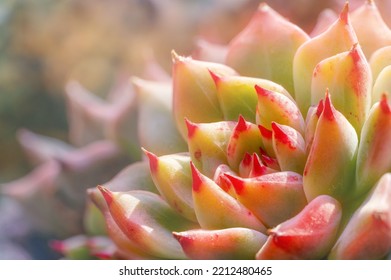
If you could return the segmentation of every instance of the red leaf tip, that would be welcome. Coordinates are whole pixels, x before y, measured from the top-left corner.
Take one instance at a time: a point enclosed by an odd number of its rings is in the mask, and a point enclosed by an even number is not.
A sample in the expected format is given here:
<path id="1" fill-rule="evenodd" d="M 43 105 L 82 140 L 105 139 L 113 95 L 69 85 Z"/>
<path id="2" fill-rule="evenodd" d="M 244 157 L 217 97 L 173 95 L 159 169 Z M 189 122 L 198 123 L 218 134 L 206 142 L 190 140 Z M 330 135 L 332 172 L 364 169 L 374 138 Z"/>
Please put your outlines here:
<path id="1" fill-rule="evenodd" d="M 198 192 L 199 192 L 202 186 L 203 182 L 202 176 L 193 163 L 194 162 L 190 162 L 191 169 L 192 173 L 192 187 L 193 191 Z"/>
<path id="2" fill-rule="evenodd" d="M 259 97 L 260 96 L 268 96 L 270 93 L 270 91 L 266 89 L 261 87 L 262 86 L 256 85 L 254 87 Z"/>
<path id="3" fill-rule="evenodd" d="M 208 70 L 216 86 L 218 86 L 218 85 L 221 80 L 221 76 L 220 76 L 211 70 L 209 68 Z"/>
<path id="4" fill-rule="evenodd" d="M 236 131 L 238 132 L 242 132 L 247 130 L 248 128 L 247 122 L 246 121 L 242 115 L 241 116 L 240 114 L 239 119 L 235 128 Z"/>
<path id="5" fill-rule="evenodd" d="M 324 103 L 323 99 L 321 99 L 318 104 L 316 112 L 317 117 L 319 118 L 323 111 L 324 107 Z"/>
<path id="6" fill-rule="evenodd" d="M 249 166 L 250 165 L 252 161 L 252 157 L 250 153 L 246 152 L 242 160 L 242 164 L 245 166 Z"/>
<path id="7" fill-rule="evenodd" d="M 335 119 L 335 110 L 332 104 L 330 95 L 328 90 L 327 88 L 326 93 L 325 101 L 324 103 L 323 116 L 329 120 L 332 121 Z"/>
<path id="8" fill-rule="evenodd" d="M 344 24 L 348 24 L 349 18 L 349 3 L 350 2 L 346 1 L 344 6 L 339 16 L 339 18 Z"/>
<path id="9" fill-rule="evenodd" d="M 288 135 L 281 129 L 280 125 L 274 122 L 272 122 L 272 130 L 274 135 L 277 140 L 285 144 L 291 143 L 290 142 Z"/>
<path id="10" fill-rule="evenodd" d="M 231 175 L 227 173 L 224 175 L 231 181 L 232 185 L 234 188 L 237 195 L 240 195 L 242 193 L 245 186 L 245 182 L 241 178 Z"/>
<path id="11" fill-rule="evenodd" d="M 157 156 L 151 152 L 147 151 L 146 149 L 142 148 L 142 150 L 147 156 L 149 160 L 149 163 L 151 172 L 156 173 L 158 168 L 158 162 L 159 160 Z"/>
<path id="12" fill-rule="evenodd" d="M 387 94 L 385 93 L 383 93 L 381 97 L 380 104 L 380 108 L 381 108 L 383 113 L 388 114 L 390 114 L 391 113 L 391 109 L 388 103 L 387 98 Z"/>
<path id="13" fill-rule="evenodd" d="M 197 124 L 196 124 L 192 122 L 186 118 L 185 120 L 188 132 L 188 137 L 189 139 L 193 137 L 198 127 Z"/>
<path id="14" fill-rule="evenodd" d="M 258 125 L 258 127 L 260 131 L 262 136 L 267 139 L 271 139 L 272 137 L 272 131 L 261 125 Z"/>
<path id="15" fill-rule="evenodd" d="M 110 205 L 113 201 L 113 193 L 111 191 L 104 187 L 100 185 L 97 186 L 97 187 L 103 196 L 107 204 Z"/>

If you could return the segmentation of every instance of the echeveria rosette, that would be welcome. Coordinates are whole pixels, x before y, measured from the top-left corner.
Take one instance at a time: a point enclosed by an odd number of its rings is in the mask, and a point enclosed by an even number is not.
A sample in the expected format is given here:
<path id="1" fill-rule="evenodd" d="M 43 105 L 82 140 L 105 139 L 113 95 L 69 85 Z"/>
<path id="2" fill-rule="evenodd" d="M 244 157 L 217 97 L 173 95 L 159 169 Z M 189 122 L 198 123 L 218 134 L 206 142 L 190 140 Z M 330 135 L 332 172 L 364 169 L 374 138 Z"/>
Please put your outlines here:
<path id="1" fill-rule="evenodd" d="M 268 259 L 385 258 L 390 252 L 390 226 L 391 204 L 389 197 L 391 164 L 389 146 L 391 131 L 390 107 L 386 95 L 388 74 L 387 57 L 391 57 L 384 42 L 371 42 L 364 27 L 356 27 L 360 13 L 369 14 L 372 29 L 378 20 L 374 4 L 368 2 L 361 10 L 356 10 L 351 24 L 347 3 L 337 19 L 327 29 L 324 22 L 317 36 L 311 38 L 298 28 L 262 3 L 249 25 L 216 56 L 213 63 L 174 55 L 172 85 L 172 104 L 174 120 L 170 125 L 167 105 L 150 103 L 142 125 L 147 125 L 152 119 L 147 115 L 165 116 L 169 129 L 156 129 L 155 139 L 146 139 L 144 149 L 145 157 L 140 166 L 143 175 L 132 181 L 130 168 L 121 176 L 96 189 L 89 190 L 89 196 L 103 214 L 108 234 L 116 247 L 113 257 L 129 258 Z M 170 138 L 175 131 L 173 122 L 182 137 L 178 143 L 187 142 L 187 153 L 173 150 L 163 155 L 158 136 Z M 221 63 L 225 55 L 228 67 Z M 380 92 L 374 95 L 376 83 Z M 145 166 L 149 166 L 149 176 L 145 172 Z M 115 189 L 116 185 L 124 189 Z"/>

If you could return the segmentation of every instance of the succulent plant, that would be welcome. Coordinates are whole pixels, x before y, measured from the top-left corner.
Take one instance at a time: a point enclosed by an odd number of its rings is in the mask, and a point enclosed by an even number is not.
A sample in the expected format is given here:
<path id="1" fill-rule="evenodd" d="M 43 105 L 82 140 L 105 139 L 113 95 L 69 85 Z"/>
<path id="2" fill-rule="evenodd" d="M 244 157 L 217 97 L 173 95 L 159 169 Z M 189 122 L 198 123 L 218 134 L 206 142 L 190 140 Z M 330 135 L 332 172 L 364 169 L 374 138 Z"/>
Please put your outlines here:
<path id="1" fill-rule="evenodd" d="M 226 46 L 202 42 L 197 59 L 172 53 L 173 66 L 171 82 L 151 81 L 132 79 L 137 98 L 137 142 L 125 137 L 118 143 L 127 150 L 129 145 L 140 144 L 141 160 L 127 167 L 110 180 L 87 190 L 88 198 L 84 222 L 89 236 L 79 236 L 60 242 L 54 242 L 53 247 L 69 257 L 90 257 L 132 259 L 386 259 L 391 255 L 391 153 L 391 107 L 389 100 L 391 70 L 391 31 L 384 22 L 374 1 L 367 1 L 350 13 L 347 2 L 337 17 L 322 18 L 311 36 L 262 2 L 246 27 Z M 104 234 L 108 238 L 96 238 Z"/>
<path id="2" fill-rule="evenodd" d="M 150 175 L 156 188 L 154 192 L 138 189 L 137 184 L 149 179 L 139 177 L 125 192 L 110 188 L 110 184 L 89 190 L 90 197 L 103 214 L 109 236 L 117 248 L 113 256 L 122 258 L 261 259 L 385 259 L 391 251 L 391 164 L 389 146 L 391 131 L 389 93 L 391 31 L 383 21 L 374 2 L 368 1 L 350 14 L 346 3 L 338 18 L 327 27 L 319 25 L 319 34 L 312 37 L 265 4 L 261 4 L 247 26 L 225 47 L 203 42 L 199 60 L 180 56 L 173 52 L 172 95 L 163 96 L 157 87 L 145 90 L 156 91 L 156 97 L 173 103 L 172 120 L 176 125 L 177 132 L 159 127 L 162 116 L 141 124 L 141 132 L 148 130 L 148 126 L 156 127 L 153 144 L 144 146 L 143 150 L 149 163 Z M 160 144 L 166 147 L 168 139 L 176 139 L 178 131 L 187 143 L 187 152 L 162 154 Z M 214 62 L 202 61 L 202 57 L 212 58 Z M 152 140 L 145 137 L 142 146 Z M 363 17 L 371 19 L 363 25 Z"/>

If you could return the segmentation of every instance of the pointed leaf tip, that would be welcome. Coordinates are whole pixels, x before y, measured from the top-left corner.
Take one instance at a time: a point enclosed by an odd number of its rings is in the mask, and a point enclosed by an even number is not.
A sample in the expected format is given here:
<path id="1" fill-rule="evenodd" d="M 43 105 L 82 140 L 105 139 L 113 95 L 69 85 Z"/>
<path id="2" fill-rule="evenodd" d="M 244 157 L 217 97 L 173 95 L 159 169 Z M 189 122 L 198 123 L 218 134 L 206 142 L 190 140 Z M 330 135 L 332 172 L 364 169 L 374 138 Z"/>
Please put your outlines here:
<path id="1" fill-rule="evenodd" d="M 193 191 L 198 192 L 199 192 L 203 183 L 200 172 L 197 169 L 193 163 L 194 162 L 190 162 L 191 169 L 192 173 L 192 185 Z"/>
<path id="2" fill-rule="evenodd" d="M 335 110 L 332 104 L 329 92 L 327 89 L 324 105 L 323 114 L 327 119 L 331 121 L 335 119 L 334 110 Z"/>
<path id="3" fill-rule="evenodd" d="M 391 109 L 388 103 L 387 98 L 387 94 L 385 93 L 383 93 L 381 97 L 380 104 L 380 108 L 382 109 L 383 113 L 388 114 L 390 114 L 391 113 Z"/>
<path id="4" fill-rule="evenodd" d="M 258 125 L 259 131 L 260 129 L 261 134 L 264 138 L 271 139 L 272 137 L 272 131 L 261 125 Z"/>
<path id="5" fill-rule="evenodd" d="M 239 118 L 238 122 L 235 129 L 236 131 L 241 132 L 246 131 L 248 128 L 246 121 L 242 115 L 240 115 Z"/>
<path id="6" fill-rule="evenodd" d="M 142 148 L 142 150 L 147 156 L 149 160 L 149 163 L 151 172 L 156 173 L 158 168 L 158 160 L 159 160 L 157 156 L 151 152 L 147 151 L 146 149 Z"/>
<path id="7" fill-rule="evenodd" d="M 216 86 L 218 85 L 221 80 L 221 76 L 212 71 L 213 70 L 208 69 L 208 71 L 210 74 Z"/>
<path id="8" fill-rule="evenodd" d="M 231 182 L 234 188 L 236 193 L 239 195 L 241 194 L 244 188 L 244 181 L 237 177 L 226 173 L 225 175 Z"/>
<path id="9" fill-rule="evenodd" d="M 252 157 L 250 153 L 246 152 L 244 156 L 242 161 L 243 165 L 248 166 L 249 166 L 252 160 Z"/>
<path id="10" fill-rule="evenodd" d="M 324 103 L 323 99 L 321 99 L 318 104 L 316 112 L 317 117 L 319 118 L 323 111 L 324 107 Z"/>
<path id="11" fill-rule="evenodd" d="M 339 18 L 343 23 L 348 24 L 349 18 L 349 3 L 350 2 L 346 1 L 342 10 L 340 14 Z"/>
<path id="12" fill-rule="evenodd" d="M 188 137 L 189 139 L 193 137 L 194 134 L 197 129 L 198 126 L 197 125 L 186 118 L 185 119 L 185 120 L 188 132 Z"/>
<path id="13" fill-rule="evenodd" d="M 281 142 L 285 144 L 291 143 L 288 136 L 281 128 L 277 123 L 273 122 L 272 123 L 272 130 L 276 139 Z"/>
<path id="14" fill-rule="evenodd" d="M 266 89 L 258 85 L 255 85 L 254 87 L 258 95 L 267 96 L 269 95 L 269 91 Z"/>
<path id="15" fill-rule="evenodd" d="M 110 205 L 113 201 L 113 193 L 111 191 L 104 187 L 100 185 L 97 186 L 97 187 L 102 194 L 107 204 Z"/>

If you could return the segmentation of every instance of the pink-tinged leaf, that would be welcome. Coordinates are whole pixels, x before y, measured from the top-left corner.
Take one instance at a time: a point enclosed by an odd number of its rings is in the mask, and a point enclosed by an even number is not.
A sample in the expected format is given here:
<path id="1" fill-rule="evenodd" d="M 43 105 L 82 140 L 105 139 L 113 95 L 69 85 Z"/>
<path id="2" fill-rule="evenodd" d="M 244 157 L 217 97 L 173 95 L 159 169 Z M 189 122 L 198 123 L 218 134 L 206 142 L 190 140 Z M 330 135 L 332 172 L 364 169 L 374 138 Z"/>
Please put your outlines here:
<path id="1" fill-rule="evenodd" d="M 383 69 L 379 74 L 374 84 L 372 94 L 372 104 L 381 100 L 381 96 L 386 92 L 391 94 L 391 63 L 390 61 L 390 65 L 387 66 L 383 68 Z"/>
<path id="2" fill-rule="evenodd" d="M 372 76 L 370 67 L 359 45 L 355 44 L 348 52 L 344 52 L 325 59 L 318 63 L 313 73 L 311 92 L 311 101 L 312 105 L 317 104 L 324 96 L 324 92 L 326 88 L 331 92 L 331 96 L 334 107 L 346 117 L 356 130 L 359 136 L 363 124 L 368 115 L 371 104 Z"/>
<path id="3" fill-rule="evenodd" d="M 379 74 L 384 68 L 390 65 L 391 65 L 391 46 L 388 46 L 380 48 L 373 53 L 369 60 L 370 65 L 372 72 L 373 77 L 373 81 L 376 81 Z M 372 100 L 372 104 L 380 100 L 380 96 L 379 95 L 377 99 L 373 96 Z"/>
<path id="4" fill-rule="evenodd" d="M 193 123 L 188 120 L 186 120 L 188 131 L 188 147 L 192 161 L 202 173 L 211 178 L 212 178 L 217 167 L 221 164 L 228 164 L 226 152 L 229 142 L 236 123 L 237 122 L 230 122 L 226 121 L 213 123 Z"/>
<path id="5" fill-rule="evenodd" d="M 315 26 L 312 30 L 310 34 L 310 37 L 315 37 L 326 31 L 338 18 L 338 15 L 331 9 L 324 9 L 319 15 Z"/>
<path id="6" fill-rule="evenodd" d="M 357 41 L 357 37 L 350 22 L 348 14 L 348 4 L 346 3 L 338 19 L 324 32 L 301 45 L 295 55 L 293 63 L 293 73 L 295 92 L 295 98 L 302 114 L 305 116 L 311 104 L 311 86 L 312 74 L 315 67 L 321 60 L 336 54 L 349 50 Z"/>
<path id="7" fill-rule="evenodd" d="M 264 226 L 254 215 L 254 214 L 233 197 L 228 194 L 212 180 L 199 172 L 195 166 L 191 163 L 193 182 L 193 196 L 195 212 L 199 223 L 203 229 L 221 229 L 235 227 L 244 227 L 263 232 L 267 232 Z M 213 215 L 211 215 L 211 209 L 213 209 Z"/>
<path id="8" fill-rule="evenodd" d="M 17 139 L 23 150 L 32 164 L 39 164 L 51 159 L 61 158 L 65 156 L 76 149 L 76 148 L 58 139 L 46 136 L 40 135 L 26 129 L 19 129 L 17 132 Z"/>
<path id="9" fill-rule="evenodd" d="M 257 105 L 258 111 L 258 123 L 264 127 L 270 130 L 271 128 L 271 124 L 273 121 L 281 124 L 290 126 L 298 131 L 303 134 L 305 127 L 305 123 L 302 115 L 296 104 L 286 96 L 280 93 L 268 90 L 256 85 L 255 89 L 258 95 L 258 101 Z"/>
<path id="10" fill-rule="evenodd" d="M 259 151 L 263 146 L 262 140 L 258 126 L 252 123 L 247 122 L 241 115 L 233 131 L 228 143 L 227 150 L 227 158 L 229 166 L 234 170 L 238 172 L 240 162 L 246 153 L 254 153 Z"/>
<path id="11" fill-rule="evenodd" d="M 269 129 L 262 125 L 258 125 L 258 127 L 261 133 L 261 136 L 264 149 L 263 150 L 264 154 L 266 154 L 272 157 L 275 157 L 275 152 L 273 146 L 272 134 L 273 135 L 271 128 Z"/>
<path id="12" fill-rule="evenodd" d="M 354 177 L 358 139 L 355 129 L 344 116 L 333 107 L 329 94 L 326 93 L 323 111 L 317 123 L 316 129 L 311 149 L 308 156 L 303 175 L 304 190 L 308 201 L 315 199 L 318 195 L 326 194 L 334 197 L 342 202 L 347 200 L 351 197 L 354 186 Z"/>
<path id="13" fill-rule="evenodd" d="M 382 47 L 387 46 L 391 44 L 391 30 L 384 21 L 375 3 L 376 2 L 372 0 L 370 1 L 366 1 L 357 9 L 352 12 L 351 17 L 352 24 L 357 35 L 359 41 L 363 49 L 365 56 L 369 59 L 373 53 L 378 49 Z"/>
<path id="14" fill-rule="evenodd" d="M 237 175 L 237 173 L 231 169 L 228 165 L 222 164 L 221 165 L 217 167 L 215 173 L 213 177 L 213 181 L 222 189 L 233 197 L 236 197 L 236 194 L 231 182 L 230 181 L 224 174 Z"/>
<path id="15" fill-rule="evenodd" d="M 276 157 L 280 167 L 281 171 L 292 171 L 301 174 L 303 172 L 307 156 L 306 153 L 306 149 L 304 140 L 300 133 L 296 130 L 288 126 L 282 125 L 272 122 L 273 140 L 273 146 L 275 151 Z"/>
<path id="16" fill-rule="evenodd" d="M 360 144 L 358 150 L 356 175 L 357 193 L 360 194 L 366 193 L 369 189 L 373 187 L 383 174 L 391 171 L 391 148 L 390 144 L 391 138 L 391 111 L 387 96 L 384 94 L 380 102 L 376 103 L 371 110 L 368 118 L 363 127 Z"/>
<path id="17" fill-rule="evenodd" d="M 326 195 L 320 195 L 312 201 L 298 214 L 294 217 L 282 223 L 269 231 L 269 236 L 267 241 L 255 257 L 258 259 L 321 259 L 325 257 L 332 247 L 337 237 L 338 230 L 342 214 L 341 204 L 335 199 Z"/>
<path id="18" fill-rule="evenodd" d="M 120 191 L 141 190 L 157 193 L 158 192 L 150 174 L 149 162 L 143 161 L 138 161 L 140 162 L 135 162 L 127 166 L 120 171 L 113 177 L 110 180 L 103 184 L 105 186 L 110 190 L 120 192 Z"/>
<path id="19" fill-rule="evenodd" d="M 116 245 L 118 253 L 124 258 L 129 259 L 148 259 L 157 258 L 148 254 L 148 252 L 144 252 L 140 246 L 132 240 L 128 238 L 122 230 L 118 226 L 110 212 L 106 199 L 110 200 L 110 195 L 106 195 L 106 198 L 104 196 L 105 190 L 103 194 L 97 187 L 92 189 L 88 189 L 87 191 L 89 199 L 92 201 L 101 212 L 104 217 L 107 233 L 109 237 L 113 242 Z"/>
<path id="20" fill-rule="evenodd" d="M 254 153 L 252 156 L 251 160 L 251 164 L 250 168 L 251 168 L 247 176 L 240 176 L 243 177 L 247 177 L 249 178 L 256 177 L 277 172 L 277 170 L 275 170 L 267 166 L 263 163 L 258 155 L 259 154 Z"/>
<path id="21" fill-rule="evenodd" d="M 132 80 L 138 99 L 138 134 L 140 146 L 158 155 L 183 152 L 187 150 L 187 146 L 186 143 L 179 133 L 172 115 L 172 87 L 170 83 L 164 82 L 155 82 L 143 80 L 135 77 Z"/>
<path id="22" fill-rule="evenodd" d="M 184 231 L 196 228 L 197 225 L 189 221 L 178 214 L 162 199 L 158 195 L 144 191 L 112 192 L 101 186 L 98 187 L 105 200 L 111 216 L 118 227 L 127 238 L 143 252 L 159 258 L 168 258 L 181 259 L 185 258 L 184 253 L 177 242 L 172 235 L 172 231 Z"/>
<path id="23" fill-rule="evenodd" d="M 175 121 L 178 129 L 183 138 L 187 139 L 187 132 L 185 118 L 197 123 L 202 122 L 215 122 L 223 119 L 223 114 L 221 111 L 217 96 L 215 84 L 209 72 L 210 70 L 219 75 L 223 76 L 237 74 L 234 70 L 222 64 L 200 61 L 189 58 L 182 57 L 173 52 L 173 109 Z"/>
<path id="24" fill-rule="evenodd" d="M 192 221 L 196 222 L 197 220 L 194 211 L 192 195 L 192 181 L 190 167 L 190 156 L 183 154 L 174 154 L 157 157 L 155 154 L 144 150 L 145 154 L 148 156 L 150 167 L 151 176 L 157 188 L 162 196 L 169 205 L 182 216 Z"/>
<path id="25" fill-rule="evenodd" d="M 263 233 L 247 228 L 226 228 L 228 229 L 216 230 L 194 230 L 183 232 L 173 232 L 174 235 L 181 245 L 186 255 L 191 259 L 198 259 L 202 260 L 209 259 L 254 259 L 254 257 L 257 252 L 265 242 L 267 238 Z"/>
<path id="26" fill-rule="evenodd" d="M 225 62 L 228 49 L 229 48 L 225 45 L 213 43 L 201 38 L 198 38 L 195 43 L 196 43 L 196 47 L 194 51 L 193 52 L 192 57 L 197 60 L 219 63 L 223 64 Z"/>
<path id="27" fill-rule="evenodd" d="M 317 105 L 318 106 L 311 106 L 308 112 L 306 120 L 305 142 L 306 144 L 306 153 L 308 154 L 311 148 L 313 142 L 317 124 L 320 117 L 323 111 L 324 106 L 324 102 L 322 98 Z"/>
<path id="28" fill-rule="evenodd" d="M 130 155 L 133 159 L 139 159 L 140 155 L 139 145 L 137 135 L 137 107 L 136 96 L 130 84 L 126 81 L 119 85 L 117 91 L 113 96 L 112 100 L 104 100 L 90 92 L 74 81 L 67 84 L 66 93 L 68 108 L 68 120 L 70 128 L 70 142 L 76 146 L 83 146 L 100 139 L 109 139 L 115 143 Z"/>
<path id="29" fill-rule="evenodd" d="M 391 251 L 391 173 L 385 173 L 374 187 L 373 191 L 369 194 L 367 198 L 351 217 L 347 225 L 334 246 L 329 256 L 330 259 L 384 259 Z"/>
<path id="30" fill-rule="evenodd" d="M 230 42 L 227 57 L 227 64 L 237 70 L 241 75 L 258 77 L 268 79 L 280 84 L 291 93 L 293 93 L 293 86 L 292 67 L 294 54 L 300 46 L 309 39 L 308 35 L 297 26 L 287 20 L 272 9 L 265 3 L 261 3 L 258 9 L 244 30 L 240 33 Z"/>
<path id="31" fill-rule="evenodd" d="M 299 213 L 307 203 L 303 189 L 302 176 L 293 172 L 275 172 L 277 173 L 268 174 L 257 177 L 249 178 L 242 178 L 230 175 L 225 175 L 231 180 L 236 192 L 238 201 L 240 202 L 257 216 L 263 223 L 266 227 L 273 227 Z"/>

